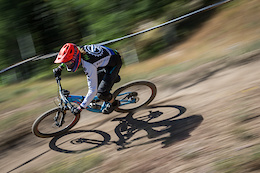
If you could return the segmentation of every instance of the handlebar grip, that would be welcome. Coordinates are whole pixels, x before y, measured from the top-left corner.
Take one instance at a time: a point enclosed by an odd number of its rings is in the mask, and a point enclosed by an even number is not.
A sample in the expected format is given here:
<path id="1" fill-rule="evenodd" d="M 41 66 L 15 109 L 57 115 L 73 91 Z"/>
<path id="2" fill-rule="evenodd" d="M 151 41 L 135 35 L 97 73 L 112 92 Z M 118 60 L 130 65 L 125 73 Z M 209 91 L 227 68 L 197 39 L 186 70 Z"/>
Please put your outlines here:
<path id="1" fill-rule="evenodd" d="M 61 73 L 62 69 L 58 67 L 54 69 L 53 70 L 54 76 L 57 77 L 61 76 Z"/>

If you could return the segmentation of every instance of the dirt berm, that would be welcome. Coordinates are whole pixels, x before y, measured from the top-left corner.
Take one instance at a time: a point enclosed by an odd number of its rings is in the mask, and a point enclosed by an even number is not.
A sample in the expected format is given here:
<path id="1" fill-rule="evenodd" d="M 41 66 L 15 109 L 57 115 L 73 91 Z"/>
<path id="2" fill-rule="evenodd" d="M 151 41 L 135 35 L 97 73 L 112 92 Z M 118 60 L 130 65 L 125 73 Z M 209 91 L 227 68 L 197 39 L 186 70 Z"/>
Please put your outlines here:
<path id="1" fill-rule="evenodd" d="M 101 173 L 122 172 L 128 173 L 141 172 L 155 173 L 160 172 L 182 173 L 193 172 L 256 172 L 260 171 L 260 141 L 259 137 L 260 107 L 260 49 L 237 57 L 228 57 L 213 61 L 181 73 L 169 75 L 164 75 L 151 80 L 158 86 L 158 94 L 149 108 L 130 114 L 121 114 L 114 112 L 110 115 L 105 115 L 83 112 L 80 121 L 74 129 L 69 133 L 60 137 L 51 139 L 41 139 L 32 135 L 30 130 L 32 121 L 20 125 L 18 131 L 14 129 L 1 135 L 1 143 L 0 172 L 54 172 L 58 170 L 69 170 L 73 168 L 75 172 L 97 172 Z M 118 133 L 119 121 L 121 117 L 126 117 L 132 128 L 125 137 Z M 79 170 L 85 166 L 80 165 L 83 158 L 85 165 L 92 163 L 89 167 Z"/>

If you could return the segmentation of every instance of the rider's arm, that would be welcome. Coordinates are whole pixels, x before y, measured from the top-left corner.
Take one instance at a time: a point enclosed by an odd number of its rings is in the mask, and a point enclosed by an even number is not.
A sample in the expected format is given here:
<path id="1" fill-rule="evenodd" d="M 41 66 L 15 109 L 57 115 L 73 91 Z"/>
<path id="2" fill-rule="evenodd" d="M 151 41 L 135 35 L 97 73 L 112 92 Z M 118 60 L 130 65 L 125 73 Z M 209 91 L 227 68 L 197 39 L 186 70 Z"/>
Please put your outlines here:
<path id="1" fill-rule="evenodd" d="M 94 65 L 89 63 L 86 69 L 85 73 L 87 74 L 88 88 L 88 92 L 85 98 L 81 104 L 80 103 L 80 107 L 85 108 L 89 105 L 92 100 L 93 100 L 97 93 L 98 82 L 97 75 L 97 69 Z"/>

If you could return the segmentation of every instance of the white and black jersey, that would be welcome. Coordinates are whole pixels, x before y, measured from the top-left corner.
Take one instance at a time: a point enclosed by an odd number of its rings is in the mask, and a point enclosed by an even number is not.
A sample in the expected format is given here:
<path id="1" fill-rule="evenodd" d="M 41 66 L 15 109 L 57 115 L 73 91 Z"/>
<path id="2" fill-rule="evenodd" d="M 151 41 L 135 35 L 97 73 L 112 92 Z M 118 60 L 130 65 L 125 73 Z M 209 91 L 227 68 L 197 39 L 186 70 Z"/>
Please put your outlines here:
<path id="1" fill-rule="evenodd" d="M 110 58 L 117 53 L 115 50 L 99 45 L 85 45 L 81 47 L 87 53 L 81 59 L 83 69 L 85 74 L 86 74 L 88 83 L 88 92 L 85 98 L 81 104 L 80 106 L 84 108 L 86 108 L 86 106 L 90 104 L 90 103 L 96 95 L 97 94 L 98 86 L 98 77 L 97 72 L 98 68 L 103 67 L 109 66 L 113 66 L 115 62 L 110 62 Z"/>

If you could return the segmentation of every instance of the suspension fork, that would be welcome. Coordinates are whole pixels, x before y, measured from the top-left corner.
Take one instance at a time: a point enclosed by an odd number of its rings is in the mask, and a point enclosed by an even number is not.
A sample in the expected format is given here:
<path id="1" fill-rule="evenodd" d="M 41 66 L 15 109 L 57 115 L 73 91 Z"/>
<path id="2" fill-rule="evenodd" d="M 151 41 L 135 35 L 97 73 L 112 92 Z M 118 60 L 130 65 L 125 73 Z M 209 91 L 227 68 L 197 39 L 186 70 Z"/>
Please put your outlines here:
<path id="1" fill-rule="evenodd" d="M 61 118 L 59 123 L 59 127 L 63 126 L 61 125 L 66 121 L 64 121 L 66 114 L 66 110 L 62 110 L 61 114 L 62 112 Z"/>
<path id="2" fill-rule="evenodd" d="M 66 110 L 62 110 L 59 112 L 57 112 L 55 118 L 54 116 L 55 125 L 59 127 L 61 127 L 65 121 L 64 121 L 66 114 Z"/>
<path id="3" fill-rule="evenodd" d="M 62 105 L 62 100 L 60 104 L 59 105 L 59 106 L 61 110 L 62 111 L 57 112 L 55 118 L 54 116 L 55 125 L 59 127 L 61 127 L 64 121 L 66 113 L 66 105 L 64 108 Z"/>

